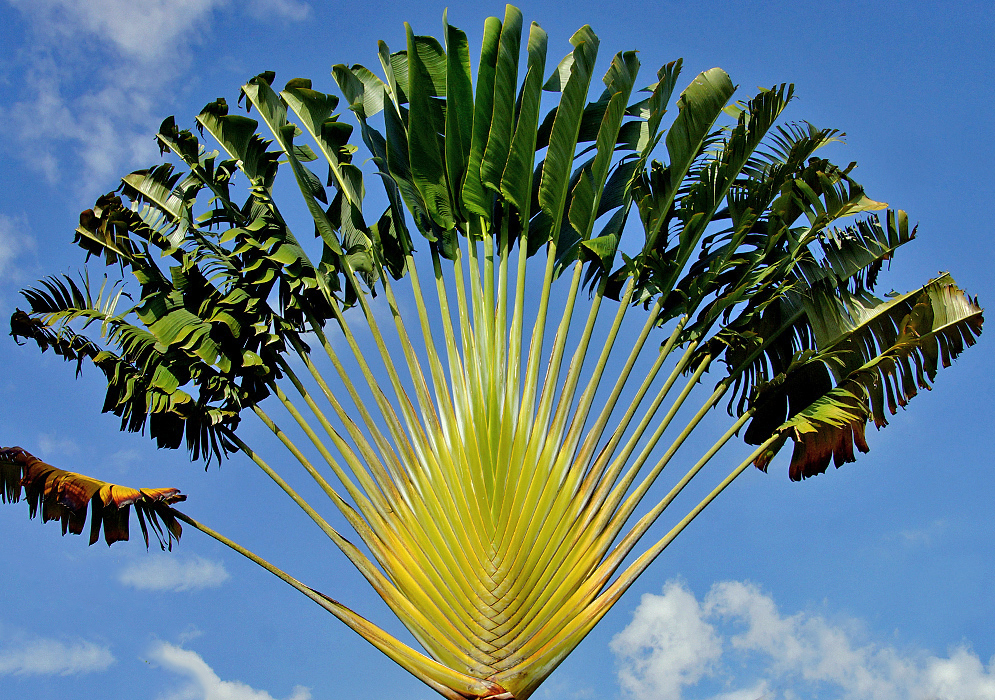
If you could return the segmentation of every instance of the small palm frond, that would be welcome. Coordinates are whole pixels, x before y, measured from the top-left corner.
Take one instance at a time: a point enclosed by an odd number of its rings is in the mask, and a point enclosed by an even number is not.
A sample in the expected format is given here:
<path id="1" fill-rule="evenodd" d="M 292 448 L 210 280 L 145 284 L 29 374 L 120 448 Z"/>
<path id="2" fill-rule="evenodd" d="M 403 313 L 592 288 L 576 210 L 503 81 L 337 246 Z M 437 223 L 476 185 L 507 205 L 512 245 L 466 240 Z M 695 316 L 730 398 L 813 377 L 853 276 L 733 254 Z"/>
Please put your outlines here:
<path id="1" fill-rule="evenodd" d="M 820 324 L 819 317 L 810 300 L 836 298 L 836 310 L 858 303 L 857 298 L 870 295 L 884 262 L 891 260 L 898 248 L 914 239 L 915 229 L 910 230 L 906 212 L 888 211 L 884 226 L 876 215 L 841 229 L 799 234 L 813 239 L 815 250 L 807 246 L 771 246 L 767 242 L 762 252 L 739 259 L 740 274 L 716 294 L 716 301 L 699 317 L 712 324 L 721 310 L 727 313 L 746 301 L 735 318 L 730 319 L 710 340 L 712 353 L 722 353 L 735 382 L 728 409 L 741 416 L 759 386 L 772 380 L 787 369 L 798 353 L 819 348 L 816 326 Z M 835 311 L 827 310 L 830 320 Z"/>
<path id="2" fill-rule="evenodd" d="M 98 540 L 101 530 L 108 545 L 129 539 L 129 511 L 134 507 L 147 547 L 149 543 L 149 525 L 163 549 L 172 548 L 172 541 L 180 539 L 181 527 L 173 515 L 170 506 L 187 498 L 174 488 L 138 489 L 116 485 L 79 474 L 59 469 L 45 463 L 18 447 L 0 448 L 0 500 L 5 503 L 16 503 L 23 497 L 28 501 L 30 517 L 34 517 L 41 509 L 42 522 L 56 520 L 62 523 L 62 533 L 82 534 L 85 525 L 88 507 L 90 512 L 90 545 Z"/>
<path id="3" fill-rule="evenodd" d="M 753 403 L 755 413 L 745 440 L 758 445 L 773 435 L 794 438 L 795 446 L 789 471 L 793 481 L 825 472 L 831 458 L 837 466 L 854 461 L 853 444 L 865 453 L 864 424 L 872 416 L 878 429 L 887 424 L 886 411 L 893 415 L 922 389 L 930 389 L 939 366 L 947 367 L 967 347 L 974 345 L 983 325 L 983 310 L 958 288 L 947 274 L 915 291 L 883 302 L 868 295 L 836 295 L 818 291 L 805 301 L 805 315 L 813 328 L 818 353 L 805 353 L 774 380 L 758 388 Z M 783 442 L 782 438 L 756 464 L 764 470 L 770 458 Z"/>

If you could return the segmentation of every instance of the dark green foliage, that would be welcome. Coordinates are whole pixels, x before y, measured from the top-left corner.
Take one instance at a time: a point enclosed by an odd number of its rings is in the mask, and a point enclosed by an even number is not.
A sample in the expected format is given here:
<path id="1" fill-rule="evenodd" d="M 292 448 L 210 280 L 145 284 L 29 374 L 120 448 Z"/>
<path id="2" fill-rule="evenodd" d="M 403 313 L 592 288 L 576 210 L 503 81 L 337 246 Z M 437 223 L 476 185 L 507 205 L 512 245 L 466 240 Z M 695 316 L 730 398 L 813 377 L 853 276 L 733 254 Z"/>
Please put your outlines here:
<path id="1" fill-rule="evenodd" d="M 160 148 L 174 160 L 132 173 L 81 216 L 75 243 L 134 279 L 121 288 L 109 283 L 94 297 L 88 279 L 50 278 L 25 294 L 31 309 L 12 318 L 12 331 L 81 365 L 86 358 L 102 369 L 109 384 L 104 409 L 121 417 L 123 430 L 147 430 L 160 446 L 177 447 L 184 436 L 193 455 L 220 456 L 233 447 L 223 435 L 238 426 L 240 412 L 267 397 L 280 374 L 280 357 L 310 329 L 321 327 L 390 278 L 401 279 L 415 247 L 408 228 L 413 226 L 441 258 L 455 258 L 460 238 L 506 240 L 508 255 L 517 242 L 531 255 L 548 247 L 558 276 L 579 263 L 591 293 L 659 307 L 658 323 L 687 318 L 679 343 L 699 343 L 698 361 L 725 360 L 733 414 L 755 413 L 744 438 L 759 445 L 830 393 L 848 388 L 847 426 L 861 409 L 879 425 L 922 386 L 980 332 L 980 310 L 942 279 L 901 300 L 883 301 L 871 295 L 882 264 L 915 235 L 903 212 L 889 212 L 883 226 L 875 216 L 835 228 L 836 221 L 886 206 L 867 197 L 846 169 L 814 154 L 840 134 L 804 124 L 776 124 L 794 89 L 782 84 L 730 105 L 735 86 L 720 68 L 700 73 L 680 95 L 672 124 L 662 123 L 681 70 L 680 60 L 659 69 L 656 82 L 632 96 L 640 67 L 634 51 L 615 54 L 604 77 L 605 90 L 588 103 L 599 41 L 586 25 L 570 39 L 574 49 L 546 77 L 546 34 L 534 23 L 527 34 L 525 71 L 518 70 L 523 43 L 522 14 L 510 6 L 503 22 L 493 18 L 486 23 L 475 84 L 471 81 L 470 52 L 464 32 L 446 25 L 445 44 L 408 29 L 405 51 L 379 50 L 385 80 L 360 65 L 334 67 L 334 77 L 359 124 L 358 134 L 334 112 L 340 101 L 297 77 L 277 93 L 271 71 L 246 83 L 238 100 L 260 117 L 232 114 L 223 97 L 208 104 L 196 118 L 197 129 L 219 143 L 224 153 L 206 150 L 198 136 L 167 118 L 158 132 Z M 311 258 L 271 196 L 280 165 L 289 166 L 312 221 L 320 252 Z M 385 212 L 366 219 L 364 174 L 353 162 L 357 134 L 366 146 L 390 204 Z M 618 260 L 618 251 L 637 219 L 642 229 L 638 254 Z M 559 103 L 541 120 L 541 89 L 560 93 Z M 245 199 L 236 200 L 235 173 L 246 178 Z M 323 159 L 327 178 L 306 165 Z"/>

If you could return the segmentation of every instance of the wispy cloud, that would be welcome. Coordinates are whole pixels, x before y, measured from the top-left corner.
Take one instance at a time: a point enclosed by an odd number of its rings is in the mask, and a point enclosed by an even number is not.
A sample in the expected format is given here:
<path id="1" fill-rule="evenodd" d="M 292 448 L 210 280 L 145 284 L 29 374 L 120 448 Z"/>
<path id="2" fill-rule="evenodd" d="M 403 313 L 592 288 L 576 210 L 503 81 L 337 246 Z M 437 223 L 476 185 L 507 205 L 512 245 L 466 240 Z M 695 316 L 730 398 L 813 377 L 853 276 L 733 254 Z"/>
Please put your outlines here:
<path id="1" fill-rule="evenodd" d="M 9 0 L 29 17 L 45 22 L 50 33 L 64 38 L 83 32 L 114 46 L 124 54 L 145 62 L 163 58 L 185 48 L 187 43 L 196 38 L 212 10 L 226 3 L 225 0 Z"/>
<path id="2" fill-rule="evenodd" d="M 121 449 L 110 455 L 107 459 L 108 465 L 113 466 L 118 473 L 126 473 L 129 469 L 131 465 L 136 463 L 141 457 L 141 452 L 135 449 Z"/>
<path id="3" fill-rule="evenodd" d="M 17 261 L 26 253 L 34 249 L 34 239 L 28 232 L 28 226 L 24 216 L 12 217 L 0 214 L 0 283 L 9 282 L 18 282 L 23 278 L 17 267 Z"/>
<path id="4" fill-rule="evenodd" d="M 949 528 L 945 520 L 939 519 L 919 528 L 902 530 L 885 536 L 886 543 L 890 545 L 896 542 L 908 548 L 919 548 L 932 546 L 944 535 Z"/>
<path id="5" fill-rule="evenodd" d="M 66 675 L 105 671 L 115 660 L 109 649 L 89 641 L 81 640 L 67 642 L 48 638 L 33 637 L 0 628 L 0 675 Z"/>
<path id="6" fill-rule="evenodd" d="M 246 12 L 260 21 L 301 21 L 309 14 L 309 6 L 300 0 L 253 0 L 247 4 L 218 0 L 9 0 L 32 28 L 31 35 L 6 48 L 10 62 L 22 74 L 7 106 L 0 109 L 0 117 L 15 140 L 7 147 L 52 184 L 66 181 L 72 173 L 74 195 L 88 198 L 115 185 L 117 176 L 130 167 L 149 165 L 159 153 L 153 139 L 155 128 L 170 108 L 170 88 L 185 78 L 193 65 L 193 49 L 209 37 L 212 17 L 218 12 Z"/>
<path id="7" fill-rule="evenodd" d="M 710 697 L 714 700 L 784 700 L 817 695 L 820 689 L 831 689 L 830 695 L 845 700 L 893 700 L 937 698 L 970 698 L 974 700 L 995 700 L 995 658 L 986 665 L 968 646 L 955 647 L 946 657 L 904 650 L 866 640 L 860 621 L 834 623 L 811 613 L 781 614 L 772 598 L 750 583 L 728 582 L 715 584 L 701 603 L 683 584 L 671 580 L 660 595 L 644 594 L 630 625 L 610 643 L 619 665 L 619 680 L 625 693 L 638 700 L 680 700 L 692 688 L 694 697 Z"/>
<path id="8" fill-rule="evenodd" d="M 191 623 L 187 626 L 185 630 L 179 633 L 176 638 L 181 645 L 194 640 L 202 636 L 204 632 Z"/>
<path id="9" fill-rule="evenodd" d="M 108 50 L 95 50 L 95 55 L 104 55 L 105 59 L 88 71 L 97 75 L 83 75 L 76 60 L 59 47 L 54 31 L 39 39 L 38 44 L 22 54 L 24 77 L 12 103 L 0 112 L 14 139 L 8 146 L 25 161 L 26 165 L 37 172 L 53 185 L 66 180 L 70 173 L 81 173 L 72 189 L 74 195 L 92 195 L 89 189 L 104 190 L 113 186 L 119 169 L 151 161 L 158 153 L 153 137 L 157 116 L 152 109 L 165 82 L 162 78 L 147 80 L 141 77 L 146 71 L 130 57 L 107 56 Z"/>
<path id="10" fill-rule="evenodd" d="M 301 21 L 310 16 L 310 6 L 306 3 L 299 0 L 251 0 L 248 4 L 249 12 L 259 20 L 277 18 L 289 21 Z"/>
<path id="11" fill-rule="evenodd" d="M 79 445 L 72 439 L 56 433 L 43 433 L 38 436 L 37 448 L 39 457 L 47 461 L 54 461 L 54 458 L 72 456 L 78 454 L 80 450 Z M 66 465 L 59 465 L 63 468 L 71 468 Z"/>
<path id="12" fill-rule="evenodd" d="M 206 662 L 195 652 L 162 641 L 151 652 L 152 659 L 170 671 L 185 676 L 188 682 L 180 688 L 163 696 L 161 700 L 275 700 L 268 692 L 254 689 L 243 682 L 222 680 Z M 303 686 L 296 686 L 287 700 L 310 700 L 311 692 Z"/>
<path id="13" fill-rule="evenodd" d="M 554 676 L 542 685 L 535 697 L 541 699 L 554 700 L 593 700 L 598 697 L 593 687 L 584 684 L 582 680 L 578 683 L 577 679 L 567 680 L 561 677 Z"/>
<path id="14" fill-rule="evenodd" d="M 155 555 L 150 553 L 148 557 L 129 565 L 119 573 L 119 580 L 122 584 L 142 590 L 175 592 L 218 587 L 229 579 L 229 575 L 222 563 L 195 556 L 184 559 L 172 554 Z"/>

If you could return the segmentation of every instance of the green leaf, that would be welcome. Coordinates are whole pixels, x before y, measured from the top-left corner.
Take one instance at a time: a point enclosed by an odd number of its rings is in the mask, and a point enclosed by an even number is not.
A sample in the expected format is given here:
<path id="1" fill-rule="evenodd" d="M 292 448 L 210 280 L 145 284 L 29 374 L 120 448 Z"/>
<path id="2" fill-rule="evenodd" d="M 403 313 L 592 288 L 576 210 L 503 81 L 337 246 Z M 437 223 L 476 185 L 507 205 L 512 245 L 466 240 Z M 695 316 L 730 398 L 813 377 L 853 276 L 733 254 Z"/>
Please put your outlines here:
<path id="1" fill-rule="evenodd" d="M 362 119 L 367 119 L 383 111 L 386 86 L 378 77 L 366 68 L 360 65 L 355 65 L 350 68 L 338 63 L 332 67 L 333 76 L 349 103 L 351 109 Z"/>
<path id="2" fill-rule="evenodd" d="M 594 264 L 588 274 L 586 283 L 598 279 L 610 273 L 621 239 L 628 213 L 628 209 L 624 207 L 617 210 L 608 221 L 598 236 L 581 242 L 585 258 Z"/>
<path id="3" fill-rule="evenodd" d="M 408 103 L 409 75 L 408 57 L 406 51 L 402 51 L 391 53 L 385 43 L 381 41 L 378 44 L 380 61 L 388 80 L 394 101 L 399 107 Z"/>
<path id="4" fill-rule="evenodd" d="M 384 144 L 386 152 L 386 162 L 389 174 L 400 193 L 407 207 L 414 217 L 415 224 L 423 235 L 432 240 L 435 235 L 432 230 L 432 220 L 420 190 L 414 182 L 410 166 L 407 133 L 406 128 L 392 101 L 385 103 L 385 125 L 386 139 Z"/>
<path id="5" fill-rule="evenodd" d="M 450 200 L 444 164 L 444 150 L 438 135 L 445 131 L 445 122 L 439 106 L 439 99 L 445 96 L 446 71 L 447 63 L 445 52 L 434 38 L 414 35 L 409 25 L 406 25 L 408 45 L 410 92 L 410 111 L 408 123 L 408 154 L 412 181 L 420 192 L 428 214 L 438 226 L 446 230 L 454 228 L 453 206 Z"/>
<path id="6" fill-rule="evenodd" d="M 405 248 L 403 244 L 405 234 L 401 230 L 394 207 L 387 208 L 376 224 L 371 229 L 371 234 L 379 246 L 385 265 L 394 279 L 399 279 L 403 276 L 405 268 Z"/>
<path id="7" fill-rule="evenodd" d="M 598 50 L 598 39 L 586 24 L 571 37 L 571 43 L 575 46 L 570 77 L 565 86 L 552 128 L 539 190 L 539 203 L 555 222 L 559 222 L 563 212 L 585 100 Z"/>
<path id="8" fill-rule="evenodd" d="M 258 121 L 239 115 L 229 115 L 227 103 L 221 98 L 206 106 L 197 117 L 197 121 L 201 127 L 209 132 L 233 158 L 240 161 L 239 166 L 253 184 L 268 188 L 272 183 L 276 175 L 278 154 L 267 150 L 269 142 L 262 139 L 256 133 Z"/>
<path id="9" fill-rule="evenodd" d="M 337 97 L 315 91 L 310 89 L 310 81 L 294 80 L 279 94 L 286 104 L 297 116 L 310 136 L 318 143 L 332 173 L 337 187 L 345 189 L 350 201 L 358 203 L 362 199 L 351 182 L 342 175 L 342 166 L 351 159 L 351 153 L 347 147 L 348 138 L 352 130 L 351 126 L 336 121 L 332 113 L 338 101 Z M 294 145 L 294 156 L 299 160 L 303 160 L 298 151 L 303 147 Z M 328 203 L 322 191 L 320 201 Z M 313 195 L 317 196 L 317 190 L 312 190 Z M 354 75 L 348 71 L 349 77 Z"/>
<path id="10" fill-rule="evenodd" d="M 537 136 L 536 132 L 541 104 L 541 85 L 544 74 L 548 36 L 537 24 L 532 23 L 528 41 L 528 67 L 519 100 L 521 106 L 508 160 L 501 182 L 501 193 L 518 209 L 520 220 L 523 226 L 528 218 Z"/>
<path id="11" fill-rule="evenodd" d="M 468 41 L 465 33 L 445 23 L 447 52 L 445 148 L 446 166 L 452 201 L 461 218 L 467 218 L 461 209 L 460 195 L 468 164 L 472 136 L 473 112 L 473 93 Z"/>
<path id="12" fill-rule="evenodd" d="M 494 78 L 493 111 L 486 146 L 480 167 L 480 176 L 482 184 L 496 191 L 500 191 L 500 179 L 506 167 L 515 125 L 516 97 L 518 74 L 518 67 L 523 19 L 520 11 L 511 5 L 507 5 L 499 42 Z"/>
<path id="13" fill-rule="evenodd" d="M 746 435 L 747 441 L 757 445 L 775 432 L 792 436 L 796 443 L 789 472 L 795 481 L 824 472 L 832 458 L 836 466 L 853 461 L 853 445 L 867 452 L 863 436 L 865 421 L 872 415 L 878 428 L 886 426 L 885 408 L 894 414 L 934 379 L 939 365 L 947 366 L 967 347 L 973 345 L 983 326 L 982 309 L 958 288 L 949 276 L 943 276 L 915 291 L 882 303 L 864 292 L 854 296 L 841 290 L 835 294 L 819 290 L 805 303 L 806 314 L 813 327 L 820 354 L 838 376 L 838 384 L 816 399 L 818 384 L 805 371 L 821 362 L 795 363 L 758 394 L 758 412 Z M 776 415 L 785 416 L 780 406 L 784 396 L 797 405 L 789 410 L 789 419 L 777 428 Z M 772 453 L 768 453 L 757 465 L 765 468 Z M 826 387 L 833 387 L 822 368 Z"/>
<path id="14" fill-rule="evenodd" d="M 615 152 L 616 141 L 639 67 L 635 52 L 617 53 L 604 79 L 607 89 L 608 101 L 596 139 L 596 154 L 591 167 L 589 177 L 582 177 L 574 191 L 568 215 L 569 221 L 582 240 L 590 237 L 602 195 Z"/>
<path id="15" fill-rule="evenodd" d="M 494 105 L 494 86 L 502 24 L 496 17 L 490 17 L 485 21 L 480 60 L 477 76 L 471 144 L 466 177 L 462 190 L 462 205 L 467 211 L 489 219 L 491 212 L 491 196 L 485 192 L 481 178 L 481 165 L 489 136 Z"/>
<path id="16" fill-rule="evenodd" d="M 315 188 L 322 192 L 321 200 L 326 201 L 319 179 L 299 162 L 293 152 L 293 139 L 295 132 L 295 126 L 287 122 L 286 106 L 266 81 L 255 78 L 243 87 L 243 92 L 260 113 L 273 133 L 287 157 L 313 220 L 325 244 L 335 252 L 341 251 L 340 243 L 324 211 L 316 201 Z M 308 260 L 303 250 L 291 240 L 292 247 L 287 247 L 284 264 L 289 263 L 292 250 L 294 260 Z M 325 281 L 323 285 L 327 291 L 329 285 Z"/>
<path id="17" fill-rule="evenodd" d="M 543 91 L 558 92 L 562 92 L 571 77 L 573 65 L 575 57 L 572 51 L 560 61 L 550 78 L 543 86 Z"/>
<path id="18" fill-rule="evenodd" d="M 678 103 L 679 113 L 667 134 L 666 141 L 670 162 L 666 170 L 668 183 L 661 197 L 660 211 L 667 211 L 677 195 L 678 189 L 698 156 L 716 120 L 735 89 L 728 75 L 720 68 L 713 68 L 698 75 L 692 83 L 682 92 Z M 654 248 L 660 232 L 659 225 L 663 223 L 661 217 L 656 227 L 647 232 L 646 250 Z"/>

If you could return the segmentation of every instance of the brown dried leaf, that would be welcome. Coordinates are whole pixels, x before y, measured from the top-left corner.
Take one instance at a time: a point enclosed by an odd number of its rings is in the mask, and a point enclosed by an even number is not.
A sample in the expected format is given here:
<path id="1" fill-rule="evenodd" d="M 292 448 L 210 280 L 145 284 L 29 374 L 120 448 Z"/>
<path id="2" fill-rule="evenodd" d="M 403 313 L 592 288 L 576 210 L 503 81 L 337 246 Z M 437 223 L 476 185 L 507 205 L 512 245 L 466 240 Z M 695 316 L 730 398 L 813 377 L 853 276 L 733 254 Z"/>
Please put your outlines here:
<path id="1" fill-rule="evenodd" d="M 129 519 L 131 507 L 135 508 L 147 547 L 149 543 L 147 519 L 162 548 L 171 547 L 173 539 L 179 539 L 182 530 L 171 512 L 170 505 L 185 500 L 186 496 L 174 488 L 136 489 L 109 483 L 80 474 L 59 469 L 45 463 L 19 447 L 0 448 L 0 502 L 19 502 L 22 492 L 29 504 L 29 516 L 35 517 L 40 502 L 43 522 L 57 520 L 61 521 L 63 533 L 82 534 L 85 525 L 88 504 L 91 512 L 90 545 L 97 541 L 102 525 L 106 544 L 129 539 Z"/>

